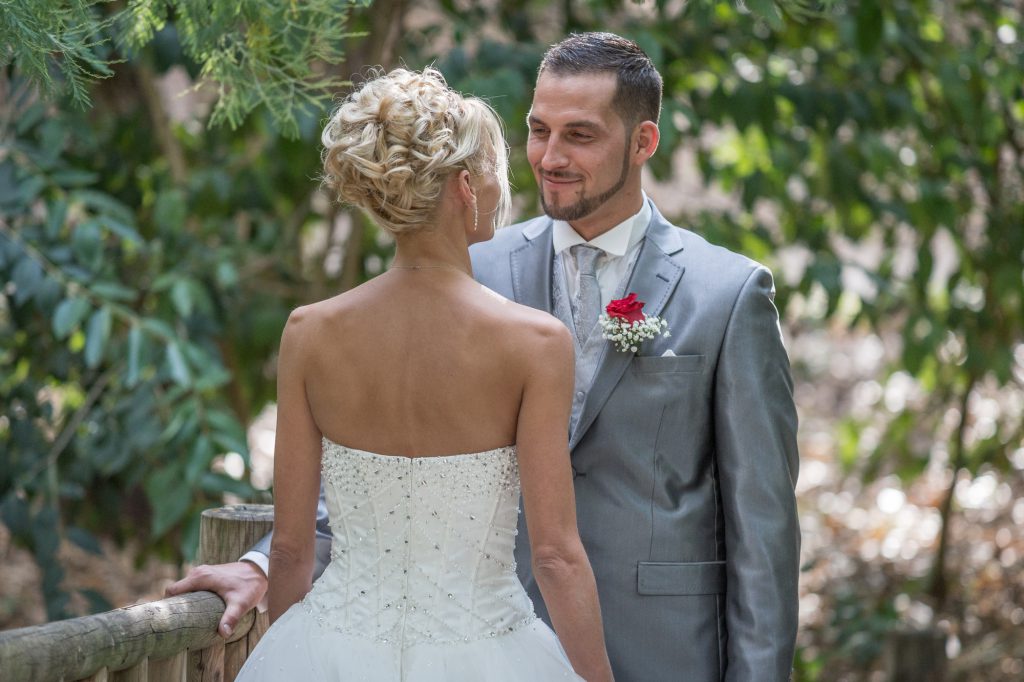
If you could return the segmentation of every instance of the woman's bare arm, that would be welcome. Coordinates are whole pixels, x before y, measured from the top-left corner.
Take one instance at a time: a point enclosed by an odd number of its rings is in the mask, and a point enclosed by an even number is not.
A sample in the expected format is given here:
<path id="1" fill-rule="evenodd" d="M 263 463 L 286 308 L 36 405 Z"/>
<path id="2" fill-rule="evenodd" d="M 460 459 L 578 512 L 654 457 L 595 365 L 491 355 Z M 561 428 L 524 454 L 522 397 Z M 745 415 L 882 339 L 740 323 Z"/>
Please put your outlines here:
<path id="1" fill-rule="evenodd" d="M 291 314 L 283 332 L 278 363 L 278 404 L 274 470 L 274 498 L 275 508 L 274 533 L 271 546 L 268 603 L 271 623 L 308 592 L 311 587 L 314 562 L 314 533 L 320 476 L 321 433 L 315 422 L 307 400 L 304 372 L 305 356 L 310 350 L 316 321 L 307 309 L 300 308 Z"/>
<path id="2" fill-rule="evenodd" d="M 578 534 L 573 484 L 567 438 L 573 386 L 574 357 L 571 337 L 564 325 L 552 318 L 538 325 L 538 338 L 530 346 L 527 362 L 528 366 L 517 429 L 517 445 L 526 518 L 532 553 L 532 568 L 556 631 L 576 672 L 590 682 L 612 680 L 612 674 L 605 646 L 602 622 L 593 572 Z"/>

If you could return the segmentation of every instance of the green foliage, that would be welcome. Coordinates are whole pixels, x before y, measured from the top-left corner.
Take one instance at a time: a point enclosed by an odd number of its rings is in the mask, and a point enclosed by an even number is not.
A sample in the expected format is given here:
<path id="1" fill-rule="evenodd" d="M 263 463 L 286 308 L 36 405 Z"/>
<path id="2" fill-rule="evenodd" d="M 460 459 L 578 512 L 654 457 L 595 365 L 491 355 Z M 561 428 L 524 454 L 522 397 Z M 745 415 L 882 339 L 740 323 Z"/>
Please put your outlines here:
<path id="1" fill-rule="evenodd" d="M 110 77 L 113 73 L 101 35 L 109 26 L 109 21 L 101 17 L 101 8 L 110 0 L 74 0 L 59 2 L 44 0 L 25 1 L 9 0 L 0 3 L 0 69 L 5 70 L 10 63 L 27 77 L 51 91 L 66 91 L 75 104 L 83 108 L 90 103 L 88 88 L 93 79 Z M 57 71 L 60 80 L 55 80 L 53 71 Z"/>
<path id="2" fill-rule="evenodd" d="M 40 99 L 31 85 L 19 76 L 0 82 L 0 181 L 0 276 L 7 284 L 0 302 L 0 400 L 5 406 L 0 428 L 0 516 L 17 541 L 31 549 L 43 570 L 49 618 L 69 616 L 61 565 L 55 554 L 61 538 L 95 549 L 95 534 L 143 540 L 145 547 L 171 557 L 189 557 L 195 552 L 199 510 L 222 503 L 225 492 L 251 499 L 256 491 L 210 467 L 224 453 L 248 454 L 244 426 L 272 395 L 272 380 L 264 373 L 289 310 L 307 293 L 293 279 L 302 270 L 297 243 L 311 213 L 309 205 L 318 154 L 312 139 L 286 141 L 271 117 L 254 117 L 234 131 L 177 128 L 171 136 L 152 132 L 151 124 L 167 117 L 159 102 L 141 96 L 132 79 L 151 87 L 156 52 L 143 50 L 128 62 L 131 78 L 115 78 L 92 89 L 99 103 L 92 112 L 63 111 Z M 106 608 L 88 594 L 87 603 Z"/>
<path id="3" fill-rule="evenodd" d="M 218 453 L 233 451 L 248 456 L 244 432 L 227 402 L 226 386 L 231 379 L 220 344 L 231 333 L 226 329 L 237 317 L 218 310 L 240 304 L 240 297 L 230 281 L 226 286 L 208 274 L 234 266 L 240 252 L 219 233 L 211 215 L 207 230 L 188 231 L 145 210 L 136 213 L 110 189 L 124 180 L 110 171 L 129 149 L 152 158 L 157 150 L 121 146 L 117 127 L 97 132 L 78 113 L 40 113 L 46 106 L 32 97 L 30 88 L 18 88 L 5 106 L 4 121 L 19 121 L 0 161 L 0 174 L 7 179 L 0 230 L 0 276 L 13 285 L 4 298 L 0 386 L 5 413 L 3 422 L 2 517 L 17 538 L 31 547 L 43 569 L 49 617 L 65 616 L 66 597 L 58 589 L 62 576 L 55 553 L 65 522 L 74 518 L 76 527 L 66 535 L 78 544 L 96 548 L 93 532 L 148 538 L 155 547 L 192 554 L 196 512 L 218 501 L 225 490 L 251 496 L 248 486 L 207 476 L 210 464 Z M 180 191 L 151 186 L 150 202 L 158 206 L 160 193 Z"/>
<path id="4" fill-rule="evenodd" d="M 342 62 L 344 42 L 355 35 L 345 30 L 352 8 L 369 6 L 368 0 L 309 0 L 301 3 L 258 0 L 213 3 L 196 0 L 133 0 L 115 13 L 109 0 L 77 0 L 54 2 L 36 0 L 32 2 L 4 2 L 0 18 L 0 69 L 11 62 L 22 74 L 55 96 L 67 92 L 78 105 L 89 104 L 88 85 L 92 79 L 111 76 L 111 36 L 128 55 L 149 46 L 169 24 L 177 36 L 176 47 L 218 93 L 210 121 L 214 125 L 225 122 L 235 129 L 262 104 L 287 136 L 297 137 L 302 119 L 317 118 L 344 82 L 322 67 Z M 50 71 L 56 67 L 62 77 L 56 81 Z"/>

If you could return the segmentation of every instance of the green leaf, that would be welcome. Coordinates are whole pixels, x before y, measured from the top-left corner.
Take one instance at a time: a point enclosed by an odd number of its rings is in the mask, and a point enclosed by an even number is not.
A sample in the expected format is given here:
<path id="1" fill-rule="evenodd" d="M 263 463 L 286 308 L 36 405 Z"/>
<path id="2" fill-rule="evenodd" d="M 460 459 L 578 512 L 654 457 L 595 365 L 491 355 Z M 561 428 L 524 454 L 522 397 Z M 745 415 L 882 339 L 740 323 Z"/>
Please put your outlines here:
<path id="1" fill-rule="evenodd" d="M 4 498 L 0 506 L 0 518 L 15 538 L 23 538 L 29 535 L 31 526 L 28 502 L 14 491 L 10 491 Z"/>
<path id="2" fill-rule="evenodd" d="M 154 292 L 160 292 L 169 289 L 173 284 L 179 280 L 180 276 L 175 272 L 163 272 L 155 278 L 150 286 L 150 290 Z"/>
<path id="3" fill-rule="evenodd" d="M 19 257 L 22 252 L 21 248 L 5 234 L 0 231 L 0 268 L 6 268 L 9 263 L 13 262 Z M 3 178 L 0 174 L 0 193 L 2 193 Z"/>
<path id="4" fill-rule="evenodd" d="M 102 298 L 113 301 L 122 302 L 131 302 L 135 300 L 138 295 L 137 291 L 124 286 L 115 282 L 99 282 L 91 285 L 91 291 Z"/>
<path id="5" fill-rule="evenodd" d="M 15 286 L 14 300 L 17 305 L 21 305 L 28 301 L 37 293 L 39 286 L 42 282 L 44 277 L 42 269 L 34 259 L 28 256 L 23 256 L 16 265 L 12 274 L 12 280 Z"/>
<path id="6" fill-rule="evenodd" d="M 142 236 L 132 227 L 128 224 L 105 215 L 99 222 L 106 229 L 120 237 L 123 242 L 134 244 L 141 244 L 143 240 Z"/>
<path id="7" fill-rule="evenodd" d="M 79 590 L 80 595 L 85 598 L 88 603 L 88 609 L 90 613 L 95 614 L 111 610 L 113 606 L 104 596 L 95 590 L 91 589 Z"/>
<path id="8" fill-rule="evenodd" d="M 46 111 L 45 105 L 42 101 L 38 101 L 20 111 L 20 115 L 14 119 L 15 129 L 18 135 L 23 135 L 43 119 Z"/>
<path id="9" fill-rule="evenodd" d="M 190 452 L 185 472 L 185 479 L 190 486 L 194 484 L 199 478 L 202 473 L 208 470 L 215 453 L 214 447 L 209 438 L 205 435 L 200 435 L 195 441 Z"/>
<path id="10" fill-rule="evenodd" d="M 883 31 L 883 19 L 882 10 L 877 0 L 860 0 L 856 12 L 856 38 L 859 51 L 863 54 L 868 54 L 876 50 L 881 40 Z"/>
<path id="11" fill-rule="evenodd" d="M 55 309 L 58 303 L 63 300 L 64 288 L 60 282 L 52 277 L 44 276 L 35 295 L 35 301 L 41 312 L 48 314 Z"/>
<path id="12" fill-rule="evenodd" d="M 17 172 L 14 163 L 8 159 L 0 160 L 0 205 L 4 210 L 13 212 L 13 209 L 22 209 L 23 207 L 18 200 L 17 185 Z"/>
<path id="13" fill-rule="evenodd" d="M 232 287 L 237 283 L 239 278 L 237 270 L 232 262 L 222 261 L 217 264 L 216 271 L 216 281 L 222 288 L 227 289 Z"/>
<path id="14" fill-rule="evenodd" d="M 27 207 L 36 200 L 46 187 L 46 181 L 43 177 L 37 176 L 31 176 L 22 181 L 17 187 L 10 203 L 14 203 L 17 206 Z M 9 203 L 5 201 L 2 203 Z"/>
<path id="15" fill-rule="evenodd" d="M 166 347 L 166 358 L 168 366 L 172 379 L 181 386 L 189 386 L 191 383 L 191 375 L 185 359 L 177 342 L 171 342 Z"/>
<path id="16" fill-rule="evenodd" d="M 99 191 L 84 189 L 73 191 L 71 197 L 72 201 L 77 201 L 100 214 L 113 218 L 123 224 L 128 225 L 134 223 L 134 212 L 129 207 L 110 195 Z"/>
<path id="17" fill-rule="evenodd" d="M 846 419 L 841 421 L 836 431 L 839 458 L 844 472 L 849 472 L 857 461 L 859 450 L 861 427 L 854 419 Z"/>
<path id="18" fill-rule="evenodd" d="M 175 308 L 182 318 L 187 318 L 191 315 L 193 307 L 191 284 L 188 279 L 177 279 L 171 287 L 171 298 Z"/>
<path id="19" fill-rule="evenodd" d="M 195 513 L 187 516 L 185 522 L 183 530 L 181 534 L 180 550 L 185 561 L 191 562 L 195 560 L 195 556 L 199 545 L 201 522 L 201 514 Z"/>
<path id="20" fill-rule="evenodd" d="M 87 327 L 84 357 L 86 365 L 90 368 L 95 368 L 100 363 L 110 335 L 112 318 L 109 306 L 103 306 L 91 316 Z"/>
<path id="21" fill-rule="evenodd" d="M 100 266 L 103 256 L 103 238 L 99 223 L 95 220 L 87 220 L 76 226 L 72 234 L 71 245 L 76 257 L 81 264 L 92 270 L 97 270 Z"/>
<path id="22" fill-rule="evenodd" d="M 170 235 L 177 233 L 183 228 L 187 214 L 187 206 L 184 194 L 181 190 L 171 189 L 162 192 L 158 195 L 153 210 L 156 223 L 161 232 Z"/>
<path id="23" fill-rule="evenodd" d="M 197 377 L 194 384 L 195 389 L 199 391 L 206 391 L 222 387 L 230 382 L 232 378 L 232 374 L 223 367 L 218 364 L 202 368 Z"/>
<path id="24" fill-rule="evenodd" d="M 153 511 L 152 524 L 152 532 L 155 537 L 161 537 L 184 517 L 192 503 L 191 495 L 187 487 L 181 485 L 182 479 L 182 473 L 178 467 L 172 466 L 167 466 L 151 473 L 147 478 L 144 484 L 144 488 Z"/>
<path id="25" fill-rule="evenodd" d="M 207 493 L 213 495 L 221 495 L 224 493 L 230 493 L 245 498 L 251 497 L 255 493 L 255 489 L 246 481 L 236 480 L 222 473 L 208 472 L 202 475 L 201 486 L 202 490 Z"/>
<path id="26" fill-rule="evenodd" d="M 144 337 L 141 327 L 137 324 L 133 324 L 129 332 L 127 343 L 128 347 L 127 370 L 125 382 L 129 388 L 136 386 L 139 380 L 140 366 L 140 359 Z"/>
<path id="27" fill-rule="evenodd" d="M 185 425 L 187 420 L 187 415 L 180 410 L 174 412 L 169 422 L 159 436 L 159 442 L 164 444 L 168 443 L 175 438 Z"/>
<path id="28" fill-rule="evenodd" d="M 145 318 L 140 322 L 143 329 L 153 335 L 166 340 L 170 340 L 176 337 L 173 329 L 163 320 L 156 318 Z"/>
<path id="29" fill-rule="evenodd" d="M 77 526 L 69 526 L 66 530 L 66 536 L 71 542 L 90 553 L 96 556 L 103 556 L 103 551 L 97 539 L 89 532 Z"/>
<path id="30" fill-rule="evenodd" d="M 747 0 L 747 6 L 752 10 L 754 14 L 764 19 L 773 29 L 778 30 L 783 28 L 782 16 L 775 0 Z"/>
<path id="31" fill-rule="evenodd" d="M 50 203 L 48 207 L 45 228 L 46 237 L 52 240 L 58 239 L 66 219 L 68 206 L 67 201 L 63 199 L 59 199 Z"/>
<path id="32" fill-rule="evenodd" d="M 211 409 L 206 412 L 206 421 L 214 431 L 214 439 L 224 450 L 236 452 L 246 457 L 248 456 L 248 448 L 245 430 L 235 417 L 223 410 Z"/>
<path id="33" fill-rule="evenodd" d="M 65 299 L 58 304 L 53 319 L 52 326 L 54 334 L 58 340 L 64 340 L 71 332 L 87 315 L 91 307 L 86 299 L 76 297 Z"/>
<path id="34" fill-rule="evenodd" d="M 99 177 L 97 173 L 90 171 L 78 169 L 67 169 L 54 172 L 51 176 L 51 181 L 55 184 L 62 187 L 75 187 L 89 185 L 95 183 Z"/>

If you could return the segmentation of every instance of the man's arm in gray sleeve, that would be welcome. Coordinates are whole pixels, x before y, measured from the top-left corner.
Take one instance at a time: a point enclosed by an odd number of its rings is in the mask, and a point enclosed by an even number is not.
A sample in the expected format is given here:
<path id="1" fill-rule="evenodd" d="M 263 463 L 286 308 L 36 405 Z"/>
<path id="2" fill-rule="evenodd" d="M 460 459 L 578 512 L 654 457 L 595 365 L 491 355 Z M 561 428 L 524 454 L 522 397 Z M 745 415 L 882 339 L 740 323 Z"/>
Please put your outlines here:
<path id="1" fill-rule="evenodd" d="M 329 524 L 329 518 L 326 504 L 324 487 L 321 481 L 317 510 L 315 532 L 315 560 L 313 576 L 314 582 L 322 574 L 330 560 L 330 553 L 332 536 Z M 249 561 L 260 567 L 269 578 L 269 557 L 273 532 L 271 531 L 254 545 L 240 560 Z"/>

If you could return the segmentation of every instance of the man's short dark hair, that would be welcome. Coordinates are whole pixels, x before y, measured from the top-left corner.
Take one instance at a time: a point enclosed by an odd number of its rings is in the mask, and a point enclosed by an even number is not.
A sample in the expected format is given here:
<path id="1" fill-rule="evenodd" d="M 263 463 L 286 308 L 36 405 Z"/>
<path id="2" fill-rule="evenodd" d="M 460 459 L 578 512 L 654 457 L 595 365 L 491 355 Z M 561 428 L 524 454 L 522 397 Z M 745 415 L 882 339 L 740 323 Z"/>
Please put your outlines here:
<path id="1" fill-rule="evenodd" d="M 594 73 L 614 73 L 616 77 L 616 89 L 612 104 L 616 112 L 629 129 L 646 119 L 657 123 L 660 115 L 663 85 L 662 78 L 647 55 L 635 42 L 614 34 L 605 32 L 588 32 L 579 34 L 573 34 L 551 47 L 545 54 L 539 68 L 538 76 L 550 71 L 553 75 L 570 75 Z"/>

